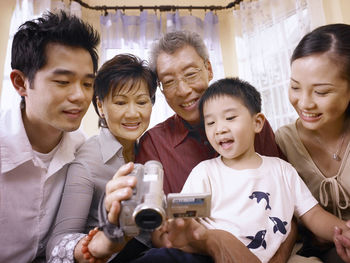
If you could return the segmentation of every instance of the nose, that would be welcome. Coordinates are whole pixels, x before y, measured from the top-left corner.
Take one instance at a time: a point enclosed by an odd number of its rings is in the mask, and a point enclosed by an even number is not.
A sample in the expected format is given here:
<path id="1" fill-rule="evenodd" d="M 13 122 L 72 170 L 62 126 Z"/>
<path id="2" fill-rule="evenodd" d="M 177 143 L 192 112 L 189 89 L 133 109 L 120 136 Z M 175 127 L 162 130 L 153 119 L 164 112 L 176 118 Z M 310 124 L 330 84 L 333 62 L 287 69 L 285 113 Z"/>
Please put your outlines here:
<path id="1" fill-rule="evenodd" d="M 215 134 L 218 135 L 226 133 L 228 130 L 226 126 L 223 122 L 219 121 L 217 121 L 216 124 Z"/>
<path id="2" fill-rule="evenodd" d="M 73 102 L 80 101 L 81 101 L 85 100 L 87 95 L 84 88 L 80 83 L 77 83 L 72 86 L 71 91 L 69 96 L 69 100 Z M 91 97 L 92 95 L 92 88 L 91 90 Z"/>
<path id="3" fill-rule="evenodd" d="M 309 109 L 313 107 L 315 105 L 313 101 L 312 95 L 306 92 L 302 92 L 300 95 L 298 102 L 300 108 L 303 109 Z"/>
<path id="4" fill-rule="evenodd" d="M 183 79 L 179 79 L 178 82 L 178 84 L 176 88 L 176 95 L 179 96 L 184 97 L 189 94 L 191 93 L 192 89 Z"/>
<path id="5" fill-rule="evenodd" d="M 126 117 L 137 117 L 138 115 L 138 110 L 137 105 L 134 104 L 136 103 L 128 103 L 128 107 L 126 113 L 125 112 Z"/>

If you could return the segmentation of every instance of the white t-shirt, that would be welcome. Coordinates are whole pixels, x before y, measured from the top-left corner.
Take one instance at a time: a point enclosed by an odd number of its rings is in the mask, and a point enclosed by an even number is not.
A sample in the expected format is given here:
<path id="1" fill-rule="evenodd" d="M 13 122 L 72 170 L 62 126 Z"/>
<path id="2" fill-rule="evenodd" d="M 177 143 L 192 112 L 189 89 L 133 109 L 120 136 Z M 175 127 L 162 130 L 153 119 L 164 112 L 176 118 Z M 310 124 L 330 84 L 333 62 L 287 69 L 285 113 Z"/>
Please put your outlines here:
<path id="1" fill-rule="evenodd" d="M 250 249 L 262 262 L 268 262 L 288 235 L 293 214 L 297 217 L 301 216 L 318 203 L 312 195 L 293 167 L 288 163 L 276 157 L 261 156 L 263 161 L 260 167 L 256 169 L 236 170 L 226 166 L 219 157 L 201 162 L 191 172 L 183 188 L 182 193 L 193 193 L 212 192 L 211 217 L 200 221 L 208 228 L 225 230 L 231 233 Z"/>

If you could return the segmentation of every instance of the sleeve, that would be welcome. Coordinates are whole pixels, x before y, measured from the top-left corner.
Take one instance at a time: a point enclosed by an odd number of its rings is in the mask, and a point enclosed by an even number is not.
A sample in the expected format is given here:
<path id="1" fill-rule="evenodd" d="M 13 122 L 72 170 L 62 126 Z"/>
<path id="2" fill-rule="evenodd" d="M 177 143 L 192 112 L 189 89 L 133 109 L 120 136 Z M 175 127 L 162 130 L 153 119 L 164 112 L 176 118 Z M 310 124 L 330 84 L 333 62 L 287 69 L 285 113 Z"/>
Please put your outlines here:
<path id="1" fill-rule="evenodd" d="M 196 193 L 202 193 L 211 192 L 210 182 L 204 162 L 202 162 L 193 168 L 193 169 L 187 179 L 182 189 L 181 193 L 187 193 L 191 194 Z"/>
<path id="2" fill-rule="evenodd" d="M 262 155 L 269 156 L 278 157 L 284 160 L 286 160 L 286 158 L 277 144 L 275 140 L 275 136 L 273 131 L 268 121 L 266 120 L 262 129 L 260 133 L 256 134 L 254 143 L 255 149 L 255 151 Z"/>
<path id="3" fill-rule="evenodd" d="M 286 174 L 289 174 L 288 181 L 289 179 L 290 192 L 292 193 L 294 201 L 294 215 L 298 218 L 300 217 L 308 211 L 318 203 L 304 182 L 300 177 L 295 169 L 288 163 L 286 163 L 286 167 L 287 171 Z"/>
<path id="4" fill-rule="evenodd" d="M 91 180 L 90 169 L 79 162 L 73 162 L 68 168 L 66 182 L 60 206 L 53 231 L 48 243 L 46 251 L 47 260 L 52 260 L 57 251 L 64 246 L 66 251 L 65 253 L 67 262 L 74 262 L 74 259 L 68 257 L 69 255 L 73 255 L 75 246 L 83 235 L 76 235 L 80 233 L 85 233 L 86 224 L 94 191 L 94 182 Z"/>

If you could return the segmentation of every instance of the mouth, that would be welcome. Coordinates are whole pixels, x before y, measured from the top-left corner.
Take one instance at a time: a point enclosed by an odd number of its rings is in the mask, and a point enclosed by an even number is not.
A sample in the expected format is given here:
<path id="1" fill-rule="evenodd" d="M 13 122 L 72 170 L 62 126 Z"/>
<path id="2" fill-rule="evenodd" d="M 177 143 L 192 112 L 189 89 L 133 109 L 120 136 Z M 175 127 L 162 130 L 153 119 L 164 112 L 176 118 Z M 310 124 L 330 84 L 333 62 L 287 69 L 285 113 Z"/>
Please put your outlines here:
<path id="1" fill-rule="evenodd" d="M 73 118 L 77 118 L 81 116 L 82 110 L 80 109 L 72 109 L 68 110 L 65 110 L 62 112 L 68 116 L 68 117 Z"/>
<path id="2" fill-rule="evenodd" d="M 220 146 L 225 150 L 229 149 L 233 144 L 234 142 L 234 140 L 230 139 L 224 139 L 226 140 L 221 140 L 219 143 Z"/>
<path id="3" fill-rule="evenodd" d="M 133 123 L 122 123 L 122 126 L 127 129 L 130 130 L 137 130 L 140 126 L 141 122 L 137 122 Z"/>
<path id="4" fill-rule="evenodd" d="M 321 115 L 322 114 L 314 113 L 309 113 L 302 111 L 300 111 L 300 114 L 299 114 L 302 119 L 310 121 L 314 120 L 319 119 L 319 118 Z"/>
<path id="5" fill-rule="evenodd" d="M 194 99 L 188 102 L 182 103 L 180 106 L 183 108 L 188 109 L 193 107 L 193 105 L 195 105 L 197 103 L 198 99 Z"/>

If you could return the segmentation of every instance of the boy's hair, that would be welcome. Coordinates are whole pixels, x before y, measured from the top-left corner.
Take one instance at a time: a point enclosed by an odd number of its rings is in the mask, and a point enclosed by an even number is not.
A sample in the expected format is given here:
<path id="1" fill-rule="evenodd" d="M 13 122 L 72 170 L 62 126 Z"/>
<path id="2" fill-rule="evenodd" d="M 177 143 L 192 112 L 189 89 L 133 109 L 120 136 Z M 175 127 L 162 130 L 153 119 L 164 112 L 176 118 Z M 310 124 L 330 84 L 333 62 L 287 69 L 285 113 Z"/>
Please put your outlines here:
<path id="1" fill-rule="evenodd" d="M 158 41 L 154 43 L 151 49 L 150 56 L 150 66 L 152 70 L 156 73 L 157 67 L 157 61 L 158 57 L 161 53 L 172 54 L 181 48 L 185 46 L 191 46 L 195 49 L 197 53 L 205 62 L 209 60 L 209 54 L 206 46 L 202 38 L 198 33 L 190 31 L 173 31 L 175 32 L 170 32 L 166 34 Z"/>
<path id="2" fill-rule="evenodd" d="M 261 112 L 261 97 L 259 92 L 249 83 L 238 78 L 224 78 L 212 83 L 204 93 L 201 98 L 199 104 L 200 116 L 202 124 L 204 120 L 203 111 L 203 107 L 206 102 L 212 99 L 217 98 L 223 96 L 229 96 L 240 99 L 244 105 L 248 108 L 249 112 L 253 115 L 257 113 Z"/>
<path id="3" fill-rule="evenodd" d="M 64 45 L 86 49 L 90 53 L 92 60 L 95 74 L 98 67 L 98 59 L 97 46 L 100 40 L 98 32 L 93 29 L 93 27 L 74 16 L 70 16 L 62 11 L 58 14 L 49 12 L 45 13 L 42 17 L 26 22 L 19 27 L 19 29 L 14 36 L 12 45 L 11 64 L 12 69 L 21 70 L 28 79 L 31 84 L 35 76 L 36 72 L 45 66 L 47 62 L 46 46 L 50 43 L 56 43 Z"/>
<path id="4" fill-rule="evenodd" d="M 99 127 L 107 127 L 99 113 L 97 105 L 97 97 L 101 102 L 110 92 L 113 93 L 117 89 L 123 88 L 127 84 L 128 92 L 132 90 L 134 85 L 140 81 L 144 81 L 147 85 L 152 104 L 155 102 L 155 94 L 157 86 L 157 79 L 155 74 L 148 66 L 147 61 L 141 59 L 131 54 L 119 54 L 104 63 L 98 71 L 94 83 L 94 95 L 92 100 L 95 110 L 99 117 Z"/>

